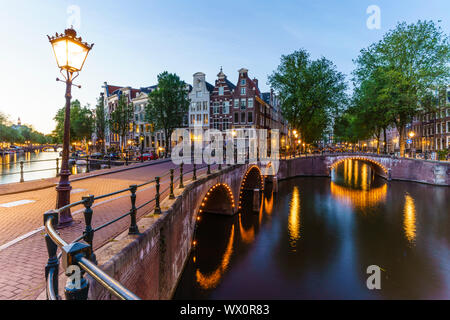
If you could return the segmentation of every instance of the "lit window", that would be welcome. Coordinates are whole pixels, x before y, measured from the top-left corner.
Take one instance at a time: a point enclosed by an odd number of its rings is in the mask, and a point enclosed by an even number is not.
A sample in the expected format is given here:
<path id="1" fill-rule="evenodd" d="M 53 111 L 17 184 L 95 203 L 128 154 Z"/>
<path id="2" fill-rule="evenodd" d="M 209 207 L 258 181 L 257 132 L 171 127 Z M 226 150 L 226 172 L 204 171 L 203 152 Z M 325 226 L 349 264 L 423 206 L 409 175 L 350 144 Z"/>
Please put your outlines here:
<path id="1" fill-rule="evenodd" d="M 253 123 L 253 112 L 249 112 L 248 115 L 248 123 Z"/>

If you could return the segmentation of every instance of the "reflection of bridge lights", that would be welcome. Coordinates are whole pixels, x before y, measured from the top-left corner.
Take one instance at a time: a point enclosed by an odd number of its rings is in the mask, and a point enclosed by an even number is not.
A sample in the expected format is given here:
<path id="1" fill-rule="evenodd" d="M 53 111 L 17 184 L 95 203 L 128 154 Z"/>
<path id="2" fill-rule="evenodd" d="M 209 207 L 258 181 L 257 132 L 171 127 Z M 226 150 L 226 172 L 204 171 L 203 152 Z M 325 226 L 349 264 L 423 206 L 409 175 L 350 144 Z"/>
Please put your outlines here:
<path id="1" fill-rule="evenodd" d="M 202 274 L 198 268 L 196 271 L 196 280 L 200 287 L 204 289 L 212 289 L 216 287 L 220 282 L 220 280 L 227 269 L 230 262 L 231 256 L 233 252 L 234 232 L 234 224 L 232 227 L 227 247 L 222 258 L 220 266 L 216 270 L 211 273 L 207 275 Z"/>
<path id="2" fill-rule="evenodd" d="M 255 238 L 255 233 L 253 225 L 252 228 L 249 230 L 248 231 L 244 229 L 242 223 L 241 218 L 241 214 L 239 214 L 239 224 L 241 239 L 242 239 L 244 243 L 249 244 L 253 242 Z"/>
<path id="3" fill-rule="evenodd" d="M 288 228 L 290 240 L 290 246 L 295 247 L 298 239 L 300 239 L 300 195 L 298 187 L 294 185 L 294 187 L 290 204 L 290 212 L 288 220 Z"/>
<path id="4" fill-rule="evenodd" d="M 264 204 L 265 212 L 270 215 L 272 214 L 273 209 L 273 205 L 274 195 L 272 191 L 271 196 L 269 202 L 266 197 L 264 200 Z"/>
<path id="5" fill-rule="evenodd" d="M 407 240 L 412 243 L 415 240 L 416 236 L 416 216 L 415 203 L 413 198 L 408 194 L 405 195 L 404 217 L 403 226 Z"/>
<path id="6" fill-rule="evenodd" d="M 387 190 L 387 185 L 385 184 L 381 187 L 368 190 L 356 190 L 342 187 L 331 181 L 330 188 L 332 196 L 336 198 L 340 202 L 347 205 L 354 207 L 361 208 L 361 209 L 372 206 L 380 202 L 384 202 L 386 198 Z"/>

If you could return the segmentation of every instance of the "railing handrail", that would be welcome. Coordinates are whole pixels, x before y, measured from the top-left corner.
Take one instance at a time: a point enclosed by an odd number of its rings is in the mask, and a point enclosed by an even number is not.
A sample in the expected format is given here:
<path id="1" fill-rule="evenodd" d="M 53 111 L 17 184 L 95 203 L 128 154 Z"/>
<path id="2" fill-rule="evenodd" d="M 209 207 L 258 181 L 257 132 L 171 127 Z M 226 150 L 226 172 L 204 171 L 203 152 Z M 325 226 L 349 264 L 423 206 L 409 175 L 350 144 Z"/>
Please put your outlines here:
<path id="1" fill-rule="evenodd" d="M 74 262 L 101 284 L 109 291 L 122 300 L 139 300 L 141 299 L 114 279 L 82 255 L 76 255 Z M 55 217 L 50 216 L 45 221 L 45 228 L 47 234 L 56 245 L 57 247 L 62 248 L 69 245 L 58 234 L 54 227 L 54 221 Z M 49 300 L 58 300 L 58 295 L 55 291 L 55 272 L 58 272 L 57 268 L 50 268 L 48 273 L 46 286 Z"/>

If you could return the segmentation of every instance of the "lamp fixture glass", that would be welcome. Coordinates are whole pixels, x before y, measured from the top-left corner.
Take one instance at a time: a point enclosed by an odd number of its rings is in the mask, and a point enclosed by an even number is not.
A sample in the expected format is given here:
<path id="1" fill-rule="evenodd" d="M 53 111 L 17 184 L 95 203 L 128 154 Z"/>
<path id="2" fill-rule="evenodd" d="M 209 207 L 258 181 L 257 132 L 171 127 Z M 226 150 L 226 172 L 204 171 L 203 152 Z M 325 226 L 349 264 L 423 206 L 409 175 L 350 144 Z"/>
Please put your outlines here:
<path id="1" fill-rule="evenodd" d="M 66 29 L 64 34 L 60 34 L 56 33 L 54 37 L 48 36 L 49 41 L 52 45 L 58 67 L 69 72 L 77 72 L 81 71 L 87 56 L 89 52 L 92 48 L 94 44 L 89 45 L 88 43 L 82 41 L 82 37 L 77 37 L 76 31 L 70 28 Z"/>

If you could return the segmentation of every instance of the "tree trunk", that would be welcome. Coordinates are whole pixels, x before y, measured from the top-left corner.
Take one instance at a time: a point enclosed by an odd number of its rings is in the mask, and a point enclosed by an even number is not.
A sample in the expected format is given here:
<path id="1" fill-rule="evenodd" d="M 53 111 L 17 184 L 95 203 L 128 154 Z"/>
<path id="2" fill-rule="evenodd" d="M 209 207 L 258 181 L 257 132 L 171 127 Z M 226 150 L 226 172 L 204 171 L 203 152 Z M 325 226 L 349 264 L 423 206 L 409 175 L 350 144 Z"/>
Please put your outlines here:
<path id="1" fill-rule="evenodd" d="M 383 130 L 384 140 L 383 153 L 386 154 L 387 154 L 387 140 L 386 131 L 386 127 L 384 127 Z"/>
<path id="2" fill-rule="evenodd" d="M 406 143 L 404 135 L 405 127 L 405 125 L 400 125 L 398 129 L 399 135 L 399 139 L 400 153 L 400 157 L 404 157 L 405 155 Z"/>

